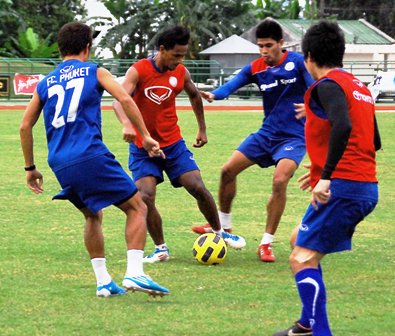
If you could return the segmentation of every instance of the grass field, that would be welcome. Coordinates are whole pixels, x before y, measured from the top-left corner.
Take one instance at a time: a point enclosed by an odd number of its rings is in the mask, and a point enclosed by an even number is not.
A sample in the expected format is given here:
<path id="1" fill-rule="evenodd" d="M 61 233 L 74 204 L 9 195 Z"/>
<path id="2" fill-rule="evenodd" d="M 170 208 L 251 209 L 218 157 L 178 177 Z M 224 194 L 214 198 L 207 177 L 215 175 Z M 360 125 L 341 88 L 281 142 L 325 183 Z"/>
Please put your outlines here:
<path id="1" fill-rule="evenodd" d="M 83 217 L 67 202 L 51 201 L 51 197 L 58 192 L 59 187 L 46 162 L 46 146 L 41 118 L 35 131 L 36 164 L 44 176 L 44 194 L 36 196 L 25 185 L 24 163 L 19 143 L 18 128 L 22 111 L 0 111 L 1 182 L 0 187 L 0 335 L 20 335 L 124 335 L 133 336 L 202 335 L 267 336 L 279 329 L 287 326 L 299 317 L 300 305 L 295 285 L 288 266 L 289 245 L 288 238 L 292 229 L 300 220 L 308 203 L 309 195 L 299 190 L 295 179 L 290 182 L 287 206 L 276 237 L 275 250 L 279 262 L 267 265 L 257 260 L 256 251 L 264 226 L 265 206 L 270 190 L 272 169 L 250 168 L 238 178 L 238 195 L 235 201 L 233 214 L 235 231 L 247 239 L 247 247 L 241 251 L 229 250 L 226 262 L 218 266 L 203 266 L 193 260 L 191 249 L 196 236 L 189 227 L 205 223 L 193 199 L 183 189 L 173 189 L 167 181 L 158 187 L 157 204 L 164 220 L 165 236 L 172 253 L 172 259 L 167 263 L 145 266 L 145 271 L 157 281 L 171 290 L 171 296 L 153 299 L 142 293 L 131 293 L 125 296 L 102 300 L 95 296 L 95 280 L 83 241 Z M 394 114 L 380 112 L 378 116 L 384 148 L 378 154 L 380 189 L 380 202 L 375 212 L 359 225 L 355 235 L 353 251 L 329 256 L 322 262 L 327 287 L 329 316 L 334 335 L 339 336 L 367 335 L 372 336 L 395 335 L 395 268 L 394 245 L 395 159 Z M 241 140 L 260 125 L 261 113 L 240 112 L 207 112 L 209 144 L 201 149 L 193 149 L 206 184 L 216 198 L 220 168 Z M 109 269 L 114 279 L 120 283 L 125 271 L 124 217 L 115 207 L 104 210 L 104 228 Z M 103 112 L 104 140 L 123 165 L 127 168 L 127 145 L 121 141 L 121 128 L 113 113 Z M 192 145 L 197 130 L 193 112 L 180 112 L 180 124 L 188 145 Z M 146 251 L 151 252 L 153 245 L 148 237 Z"/>

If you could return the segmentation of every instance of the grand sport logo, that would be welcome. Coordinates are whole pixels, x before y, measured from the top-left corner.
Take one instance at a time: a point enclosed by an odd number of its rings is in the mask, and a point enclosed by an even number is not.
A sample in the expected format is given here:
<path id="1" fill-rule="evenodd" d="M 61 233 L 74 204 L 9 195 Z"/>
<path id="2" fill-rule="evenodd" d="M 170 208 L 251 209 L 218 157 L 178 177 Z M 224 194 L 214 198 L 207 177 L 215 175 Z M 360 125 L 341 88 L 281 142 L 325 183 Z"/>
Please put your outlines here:
<path id="1" fill-rule="evenodd" d="M 146 97 L 155 103 L 159 105 L 168 98 L 169 98 L 173 90 L 165 86 L 152 86 L 150 87 L 145 88 L 144 92 Z"/>
<path id="2" fill-rule="evenodd" d="M 356 90 L 353 91 L 353 96 L 356 100 L 361 101 L 361 100 L 363 101 L 371 104 L 374 105 L 374 101 L 372 97 L 368 95 L 365 95 Z"/>

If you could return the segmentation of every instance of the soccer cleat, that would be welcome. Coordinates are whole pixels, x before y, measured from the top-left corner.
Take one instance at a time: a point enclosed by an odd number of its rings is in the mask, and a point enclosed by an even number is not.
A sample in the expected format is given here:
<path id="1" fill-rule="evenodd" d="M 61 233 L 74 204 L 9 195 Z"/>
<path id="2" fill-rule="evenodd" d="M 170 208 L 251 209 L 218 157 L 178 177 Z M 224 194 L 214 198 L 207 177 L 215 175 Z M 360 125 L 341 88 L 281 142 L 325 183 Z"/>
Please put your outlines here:
<path id="1" fill-rule="evenodd" d="M 258 249 L 257 253 L 261 261 L 266 262 L 274 262 L 276 261 L 276 257 L 274 256 L 272 247 L 270 243 L 266 244 L 261 244 L 258 248 Z"/>
<path id="2" fill-rule="evenodd" d="M 144 292 L 153 297 L 160 296 L 162 297 L 171 293 L 167 288 L 161 286 L 153 281 L 149 276 L 145 275 L 140 276 L 130 277 L 125 277 L 123 280 L 123 285 L 127 291 L 139 291 Z"/>
<path id="3" fill-rule="evenodd" d="M 273 334 L 273 336 L 312 336 L 313 334 L 312 330 L 311 328 L 307 328 L 303 326 L 298 322 L 294 322 L 296 323 L 291 327 L 285 330 L 279 331 Z"/>
<path id="4" fill-rule="evenodd" d="M 162 249 L 156 248 L 154 252 L 147 256 L 143 258 L 143 262 L 146 263 L 152 263 L 159 262 L 168 261 L 170 257 L 170 253 L 168 248 Z"/>
<path id="5" fill-rule="evenodd" d="M 243 248 L 246 244 L 246 242 L 244 238 L 240 236 L 234 235 L 225 231 L 222 232 L 222 237 L 227 245 L 235 249 L 239 249 Z"/>
<path id="6" fill-rule="evenodd" d="M 106 285 L 98 286 L 97 288 L 96 295 L 99 297 L 108 297 L 126 294 L 126 290 L 120 287 L 113 281 L 112 281 Z"/>
<path id="7" fill-rule="evenodd" d="M 196 232 L 194 233 L 202 234 L 209 233 L 213 232 L 211 225 L 207 223 L 208 224 L 206 224 L 202 226 L 196 226 L 192 227 L 192 231 Z M 230 228 L 229 229 L 225 229 L 223 230 L 229 233 L 232 233 L 232 229 Z"/>

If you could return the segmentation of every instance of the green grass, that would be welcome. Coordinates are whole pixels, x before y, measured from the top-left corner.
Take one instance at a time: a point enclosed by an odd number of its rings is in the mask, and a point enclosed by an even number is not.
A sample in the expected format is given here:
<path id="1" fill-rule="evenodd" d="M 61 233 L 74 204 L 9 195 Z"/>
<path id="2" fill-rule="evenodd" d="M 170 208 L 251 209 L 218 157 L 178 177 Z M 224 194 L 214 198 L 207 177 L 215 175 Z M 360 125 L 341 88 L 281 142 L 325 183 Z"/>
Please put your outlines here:
<path id="1" fill-rule="evenodd" d="M 83 216 L 67 202 L 51 201 L 51 197 L 59 191 L 59 185 L 46 163 L 46 146 L 41 118 L 35 131 L 36 164 L 44 176 L 45 194 L 35 195 L 26 188 L 22 154 L 19 143 L 18 128 L 22 111 L 0 111 L 0 144 L 2 181 L 0 185 L 0 321 L 1 335 L 126 335 L 130 336 L 183 335 L 271 335 L 274 331 L 287 326 L 299 317 L 300 305 L 295 285 L 288 266 L 289 245 L 288 238 L 293 227 L 298 224 L 308 203 L 309 195 L 300 191 L 295 178 L 290 183 L 287 207 L 276 236 L 275 251 L 279 261 L 271 265 L 259 262 L 255 253 L 264 228 L 265 206 L 270 192 L 273 169 L 260 169 L 253 167 L 241 174 L 238 180 L 238 194 L 234 204 L 233 216 L 236 232 L 246 237 L 247 245 L 243 251 L 229 250 L 226 262 L 218 266 L 203 266 L 193 260 L 191 249 L 196 236 L 189 227 L 205 222 L 194 201 L 183 189 L 173 189 L 167 180 L 158 187 L 157 204 L 164 220 L 165 236 L 172 253 L 171 262 L 144 266 L 146 272 L 172 292 L 169 297 L 154 300 L 141 292 L 110 299 L 98 299 L 95 295 L 95 280 L 83 242 Z M 334 335 L 341 336 L 361 335 L 361 330 L 368 330 L 364 335 L 391 335 L 395 333 L 394 309 L 395 303 L 393 206 L 395 199 L 395 139 L 392 134 L 395 123 L 395 114 L 380 113 L 378 118 L 382 133 L 383 149 L 378 155 L 381 200 L 375 212 L 359 225 L 354 238 L 354 251 L 327 256 L 322 263 L 327 288 L 329 316 Z M 206 184 L 216 198 L 220 168 L 243 138 L 260 126 L 261 113 L 207 112 L 209 143 L 203 148 L 193 150 Z M 124 216 L 114 207 L 104 210 L 104 226 L 108 264 L 111 274 L 120 283 L 125 270 Z M 103 112 L 104 140 L 123 165 L 127 168 L 127 145 L 121 141 L 121 128 L 112 112 Z M 197 130 L 193 112 L 179 112 L 180 124 L 188 145 L 192 145 Z M 153 244 L 148 237 L 146 250 L 151 251 Z"/>

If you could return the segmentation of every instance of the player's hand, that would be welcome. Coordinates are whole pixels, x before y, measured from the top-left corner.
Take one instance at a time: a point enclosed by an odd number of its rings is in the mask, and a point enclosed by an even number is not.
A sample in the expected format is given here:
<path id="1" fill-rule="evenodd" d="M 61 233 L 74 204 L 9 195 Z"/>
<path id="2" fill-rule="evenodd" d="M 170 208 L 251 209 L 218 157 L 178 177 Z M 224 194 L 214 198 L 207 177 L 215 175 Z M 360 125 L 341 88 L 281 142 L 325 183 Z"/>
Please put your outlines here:
<path id="1" fill-rule="evenodd" d="M 193 145 L 193 147 L 199 148 L 204 146 L 208 141 L 207 136 L 205 131 L 201 131 L 199 130 L 196 137 L 196 141 Z"/>
<path id="2" fill-rule="evenodd" d="M 304 191 L 307 190 L 311 191 L 310 182 L 310 170 L 308 172 L 304 174 L 296 180 L 301 184 L 299 184 L 299 188 Z M 311 169 L 310 168 L 311 164 L 303 164 L 303 167 L 307 169 Z"/>
<path id="3" fill-rule="evenodd" d="M 42 193 L 44 191 L 42 185 L 43 187 L 43 177 L 41 173 L 36 169 L 32 171 L 26 171 L 26 179 L 28 187 L 31 190 L 35 193 L 38 194 Z"/>
<path id="4" fill-rule="evenodd" d="M 306 116 L 306 112 L 304 103 L 294 103 L 295 111 L 295 117 L 296 119 L 300 119 Z"/>
<path id="5" fill-rule="evenodd" d="M 124 127 L 123 130 L 123 140 L 128 143 L 134 143 L 136 138 L 136 132 L 133 126 L 131 125 L 128 127 Z"/>
<path id="6" fill-rule="evenodd" d="M 215 95 L 210 92 L 206 91 L 199 91 L 200 94 L 202 98 L 203 98 L 209 102 L 210 102 L 210 103 L 214 101 Z"/>
<path id="7" fill-rule="evenodd" d="M 147 137 L 143 139 L 143 146 L 146 151 L 147 151 L 149 156 L 152 157 L 162 157 L 164 160 L 166 157 L 164 153 L 160 148 L 160 146 L 158 142 L 152 138 L 151 137 Z"/>
<path id="8" fill-rule="evenodd" d="M 312 195 L 311 202 L 312 206 L 317 210 L 318 208 L 318 204 L 316 203 L 324 204 L 328 203 L 329 200 L 331 196 L 330 186 L 331 182 L 330 180 L 326 180 L 320 179 L 312 191 Z"/>

